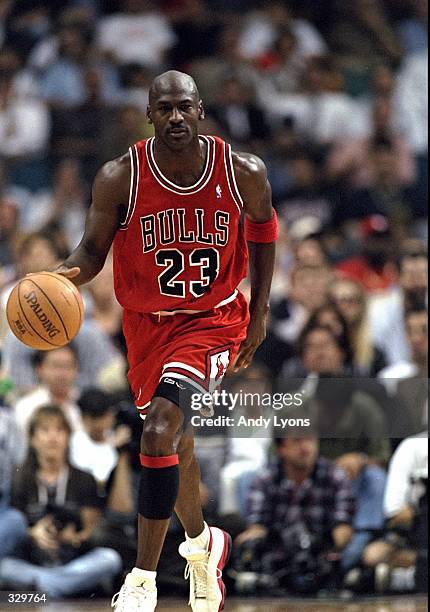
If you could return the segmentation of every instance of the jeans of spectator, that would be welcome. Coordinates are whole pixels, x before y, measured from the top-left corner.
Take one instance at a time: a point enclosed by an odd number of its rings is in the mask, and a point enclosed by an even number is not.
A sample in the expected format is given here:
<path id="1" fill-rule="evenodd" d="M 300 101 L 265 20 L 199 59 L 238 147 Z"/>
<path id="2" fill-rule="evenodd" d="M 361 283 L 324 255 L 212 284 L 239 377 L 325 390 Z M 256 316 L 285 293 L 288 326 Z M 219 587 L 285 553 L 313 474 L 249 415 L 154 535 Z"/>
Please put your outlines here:
<path id="1" fill-rule="evenodd" d="M 386 472 L 380 467 L 376 465 L 369 465 L 364 468 L 358 477 L 353 483 L 353 490 L 356 500 L 357 508 L 353 527 L 358 530 L 379 530 L 383 528 L 384 524 L 384 512 L 383 507 L 386 482 Z"/>
<path id="2" fill-rule="evenodd" d="M 344 574 L 348 572 L 351 569 L 358 566 L 361 560 L 365 548 L 374 538 L 372 531 L 359 531 L 354 533 L 350 541 L 343 552 L 341 560 L 341 568 Z"/>
<path id="3" fill-rule="evenodd" d="M 247 460 L 242 461 L 234 461 L 224 466 L 221 471 L 220 480 L 219 514 L 222 516 L 229 514 L 234 514 L 238 513 L 245 517 L 246 513 L 246 501 L 250 485 L 258 473 L 257 465 Z"/>
<path id="4" fill-rule="evenodd" d="M 359 476 L 353 483 L 353 489 L 356 499 L 357 508 L 353 526 L 355 530 L 353 537 L 345 549 L 342 557 L 341 566 L 345 572 L 359 564 L 365 547 L 374 539 L 376 534 L 383 528 L 384 522 L 383 504 L 386 481 L 386 472 L 378 466 L 374 465 L 369 465 L 363 469 Z"/>
<path id="5" fill-rule="evenodd" d="M 15 553 L 17 548 L 26 537 L 27 523 L 24 515 L 14 508 L 0 507 L 0 560 Z"/>
<path id="6" fill-rule="evenodd" d="M 0 579 L 12 588 L 21 589 L 32 588 L 54 598 L 61 598 L 75 595 L 94 588 L 115 577 L 122 570 L 122 561 L 120 555 L 112 549 L 106 548 L 95 548 L 94 550 L 81 556 L 67 564 L 55 567 L 41 567 L 13 557 L 4 558 L 0 563 Z"/>

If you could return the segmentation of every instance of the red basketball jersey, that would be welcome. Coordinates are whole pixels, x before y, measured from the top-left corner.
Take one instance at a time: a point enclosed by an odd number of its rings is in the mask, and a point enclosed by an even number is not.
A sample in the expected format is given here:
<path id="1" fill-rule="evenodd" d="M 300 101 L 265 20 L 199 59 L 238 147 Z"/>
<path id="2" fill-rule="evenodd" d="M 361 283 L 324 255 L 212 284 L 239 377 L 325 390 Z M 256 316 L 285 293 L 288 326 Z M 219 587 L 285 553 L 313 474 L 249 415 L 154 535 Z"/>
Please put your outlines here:
<path id="1" fill-rule="evenodd" d="M 191 187 L 180 187 L 166 178 L 155 163 L 154 138 L 139 142 L 130 148 L 131 168 L 130 194 L 127 213 L 114 239 L 114 280 L 117 299 L 125 309 L 143 313 L 182 310 L 209 310 L 234 298 L 238 286 L 247 273 L 248 252 L 241 221 L 243 204 L 235 179 L 230 145 L 214 136 L 201 136 L 207 147 L 206 163 L 201 178 Z"/>

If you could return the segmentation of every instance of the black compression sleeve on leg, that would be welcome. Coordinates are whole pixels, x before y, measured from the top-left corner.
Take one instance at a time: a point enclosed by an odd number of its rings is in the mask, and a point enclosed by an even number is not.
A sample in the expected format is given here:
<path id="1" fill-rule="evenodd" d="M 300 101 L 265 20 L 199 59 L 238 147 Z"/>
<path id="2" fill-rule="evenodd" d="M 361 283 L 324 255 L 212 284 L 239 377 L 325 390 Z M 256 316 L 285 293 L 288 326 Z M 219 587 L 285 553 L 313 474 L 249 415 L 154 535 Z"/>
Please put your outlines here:
<path id="1" fill-rule="evenodd" d="M 146 519 L 159 520 L 166 520 L 171 518 L 177 498 L 179 490 L 179 468 L 177 454 L 170 457 L 149 457 L 141 454 L 142 470 L 140 480 L 138 509 L 139 513 Z"/>
<path id="2" fill-rule="evenodd" d="M 154 397 L 162 397 L 170 401 L 179 407 L 182 411 L 184 415 L 184 429 L 190 421 L 192 413 L 191 407 L 193 395 L 200 393 L 188 383 L 183 381 L 178 382 L 172 379 L 162 379 L 160 382 L 154 394 Z"/>

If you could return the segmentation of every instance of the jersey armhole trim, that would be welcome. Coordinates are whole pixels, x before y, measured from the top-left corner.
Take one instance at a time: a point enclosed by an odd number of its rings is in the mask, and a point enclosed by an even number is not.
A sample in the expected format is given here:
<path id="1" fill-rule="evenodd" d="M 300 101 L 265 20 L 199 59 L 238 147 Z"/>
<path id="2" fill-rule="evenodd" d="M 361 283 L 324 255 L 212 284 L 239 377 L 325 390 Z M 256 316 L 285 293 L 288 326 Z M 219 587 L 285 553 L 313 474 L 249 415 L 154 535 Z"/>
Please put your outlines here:
<path id="1" fill-rule="evenodd" d="M 226 173 L 227 180 L 230 192 L 233 199 L 241 215 L 244 204 L 238 188 L 233 165 L 231 144 L 225 143 L 224 148 L 224 158 Z"/>
<path id="2" fill-rule="evenodd" d="M 130 180 L 129 199 L 127 211 L 124 220 L 120 222 L 119 229 L 126 230 L 133 215 L 136 205 L 138 188 L 139 178 L 139 170 L 138 155 L 136 145 L 132 145 L 129 149 L 131 171 L 130 174 Z"/>

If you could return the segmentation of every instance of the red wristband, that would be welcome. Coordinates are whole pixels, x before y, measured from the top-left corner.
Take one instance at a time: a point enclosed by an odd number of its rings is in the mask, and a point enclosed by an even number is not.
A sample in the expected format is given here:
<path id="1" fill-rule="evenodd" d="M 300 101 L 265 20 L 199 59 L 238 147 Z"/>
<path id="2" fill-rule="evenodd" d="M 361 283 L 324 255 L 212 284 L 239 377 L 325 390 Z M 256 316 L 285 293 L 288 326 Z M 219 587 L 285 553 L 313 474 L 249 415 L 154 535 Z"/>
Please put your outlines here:
<path id="1" fill-rule="evenodd" d="M 273 214 L 270 220 L 263 222 L 254 222 L 245 216 L 244 228 L 245 230 L 245 237 L 247 241 L 258 243 L 268 243 L 275 242 L 279 236 L 278 217 L 275 209 L 273 209 Z"/>

